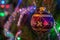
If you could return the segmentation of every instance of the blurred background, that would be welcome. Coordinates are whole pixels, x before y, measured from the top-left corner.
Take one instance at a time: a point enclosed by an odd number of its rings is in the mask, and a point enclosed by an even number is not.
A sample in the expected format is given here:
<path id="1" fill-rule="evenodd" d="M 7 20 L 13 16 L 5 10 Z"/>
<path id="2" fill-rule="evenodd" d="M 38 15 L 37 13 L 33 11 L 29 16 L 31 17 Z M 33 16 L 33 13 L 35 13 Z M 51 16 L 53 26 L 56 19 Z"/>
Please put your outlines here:
<path id="1" fill-rule="evenodd" d="M 30 22 L 32 14 L 34 14 L 35 13 L 34 11 L 31 15 L 27 16 L 29 15 L 24 15 L 23 19 L 22 20 L 20 29 L 22 30 L 22 33 L 20 37 L 21 37 L 21 40 L 39 40 L 40 37 L 41 39 L 42 40 L 50 40 L 48 39 L 53 40 L 58 40 L 57 34 L 56 33 L 53 27 L 50 31 L 51 32 L 46 32 L 45 34 L 43 33 L 38 34 L 37 32 L 33 31 L 33 29 L 31 27 Z M 19 7 L 20 8 L 29 7 L 27 6 L 33 5 L 33 1 L 36 2 L 36 7 L 38 8 L 42 6 L 46 7 L 46 8 L 48 11 L 49 12 L 53 15 L 54 18 L 57 23 L 56 28 L 60 34 L 60 0 L 22 0 L 22 1 Z M 9 17 L 12 13 L 17 5 L 18 1 L 19 0 L 4 0 L 6 1 L 4 5 L 4 1 L 1 3 L 2 0 L 0 0 L 0 40 L 6 40 L 6 38 L 3 33 L 3 25 L 5 24 Z M 16 21 L 13 22 L 10 29 L 13 34 L 15 35 L 18 29 L 17 26 L 17 22 L 19 17 L 19 13 L 16 17 Z M 50 34 L 50 38 L 49 39 L 47 34 Z M 6 14 L 7 11 L 9 14 Z M 5 7 L 4 8 L 4 6 L 5 6 Z"/>

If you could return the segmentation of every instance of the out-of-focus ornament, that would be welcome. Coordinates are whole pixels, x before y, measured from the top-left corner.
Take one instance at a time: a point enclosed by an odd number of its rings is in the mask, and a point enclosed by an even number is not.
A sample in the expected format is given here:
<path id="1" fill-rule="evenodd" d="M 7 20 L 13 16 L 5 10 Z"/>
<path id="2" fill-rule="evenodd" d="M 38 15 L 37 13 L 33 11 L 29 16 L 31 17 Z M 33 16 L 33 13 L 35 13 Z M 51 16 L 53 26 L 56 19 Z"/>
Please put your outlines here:
<path id="1" fill-rule="evenodd" d="M 54 24 L 54 20 L 52 15 L 47 12 L 43 12 L 45 11 L 45 8 L 41 7 L 42 8 L 38 8 L 40 9 L 40 13 L 38 13 L 38 12 L 33 15 L 31 19 L 31 25 L 33 30 L 38 31 L 44 32 L 48 31 L 52 28 Z M 41 12 L 41 10 L 42 10 L 42 11 Z M 43 14 L 40 14 L 41 13 Z"/>

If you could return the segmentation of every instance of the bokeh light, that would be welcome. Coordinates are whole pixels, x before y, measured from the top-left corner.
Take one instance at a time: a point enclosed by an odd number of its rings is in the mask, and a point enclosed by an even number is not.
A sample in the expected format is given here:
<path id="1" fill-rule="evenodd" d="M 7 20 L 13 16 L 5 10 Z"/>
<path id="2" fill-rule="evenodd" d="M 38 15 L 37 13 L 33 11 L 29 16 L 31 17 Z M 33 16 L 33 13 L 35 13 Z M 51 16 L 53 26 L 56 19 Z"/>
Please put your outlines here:
<path id="1" fill-rule="evenodd" d="M 17 40 L 21 40 L 21 38 L 19 37 L 17 37 Z"/>
<path id="2" fill-rule="evenodd" d="M 9 8 L 11 6 L 8 4 L 6 4 L 6 8 Z"/>
<path id="3" fill-rule="evenodd" d="M 0 16 L 3 17 L 5 16 L 5 13 L 4 12 L 0 12 Z"/>
<path id="4" fill-rule="evenodd" d="M 1 4 L 5 4 L 5 1 L 3 0 L 1 2 Z"/>
<path id="5" fill-rule="evenodd" d="M 4 8 L 5 6 L 6 5 L 1 5 L 1 8 Z"/>

